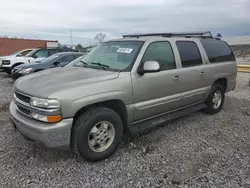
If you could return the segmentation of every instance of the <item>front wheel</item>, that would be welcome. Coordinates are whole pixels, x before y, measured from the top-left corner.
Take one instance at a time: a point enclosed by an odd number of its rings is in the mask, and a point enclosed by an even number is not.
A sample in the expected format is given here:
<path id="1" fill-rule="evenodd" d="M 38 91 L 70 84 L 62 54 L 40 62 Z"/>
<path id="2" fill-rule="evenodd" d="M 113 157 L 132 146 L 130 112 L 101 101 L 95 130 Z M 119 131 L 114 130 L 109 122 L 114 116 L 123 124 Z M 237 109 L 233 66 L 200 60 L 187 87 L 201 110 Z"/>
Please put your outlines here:
<path id="1" fill-rule="evenodd" d="M 222 86 L 219 84 L 214 84 L 212 87 L 211 91 L 206 101 L 207 109 L 206 107 L 205 111 L 210 114 L 215 114 L 221 111 L 222 107 L 223 107 L 225 98 L 225 92 L 223 86 Z"/>
<path id="2" fill-rule="evenodd" d="M 80 115 L 73 126 L 71 142 L 73 152 L 85 159 L 91 161 L 97 161 L 102 160 L 111 156 L 117 149 L 122 139 L 124 132 L 122 120 L 118 114 L 112 110 L 108 108 L 102 107 L 98 107 L 89 110 Z"/>

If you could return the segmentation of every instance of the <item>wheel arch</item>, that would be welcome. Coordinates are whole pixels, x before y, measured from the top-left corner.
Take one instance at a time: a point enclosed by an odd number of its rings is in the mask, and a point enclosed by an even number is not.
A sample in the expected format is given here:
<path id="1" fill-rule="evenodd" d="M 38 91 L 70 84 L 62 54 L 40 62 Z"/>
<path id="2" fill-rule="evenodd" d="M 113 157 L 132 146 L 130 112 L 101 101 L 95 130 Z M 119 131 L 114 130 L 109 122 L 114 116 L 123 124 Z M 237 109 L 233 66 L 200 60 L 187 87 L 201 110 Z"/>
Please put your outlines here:
<path id="1" fill-rule="evenodd" d="M 214 84 L 221 84 L 219 85 L 223 86 L 225 92 L 226 92 L 228 83 L 227 78 L 223 77 L 225 78 L 220 78 L 216 80 L 215 80 Z"/>
<path id="2" fill-rule="evenodd" d="M 22 62 L 19 62 L 15 63 L 11 66 L 11 70 L 15 67 L 21 65 L 25 63 Z"/>
<path id="3" fill-rule="evenodd" d="M 128 114 L 126 106 L 122 100 L 118 99 L 114 99 L 110 100 L 99 102 L 85 106 L 79 109 L 75 114 L 73 118 L 73 126 L 78 117 L 83 113 L 92 108 L 99 107 L 105 107 L 110 109 L 114 111 L 120 116 L 123 123 L 125 132 L 127 132 L 128 128 Z"/>

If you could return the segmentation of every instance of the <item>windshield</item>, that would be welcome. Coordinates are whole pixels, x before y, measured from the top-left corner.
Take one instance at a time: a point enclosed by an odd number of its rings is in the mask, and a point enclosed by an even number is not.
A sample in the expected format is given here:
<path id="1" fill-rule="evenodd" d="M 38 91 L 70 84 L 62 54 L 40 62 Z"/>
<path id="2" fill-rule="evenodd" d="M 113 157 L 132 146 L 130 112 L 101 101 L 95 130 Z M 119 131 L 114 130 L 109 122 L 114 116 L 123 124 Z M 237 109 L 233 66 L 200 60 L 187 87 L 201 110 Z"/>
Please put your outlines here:
<path id="1" fill-rule="evenodd" d="M 102 43 L 93 49 L 91 52 L 81 59 L 79 58 L 75 60 L 76 64 L 75 65 L 72 61 L 70 64 L 74 66 L 80 66 L 81 63 L 91 68 L 98 67 L 105 67 L 111 70 L 116 70 L 120 71 L 125 69 L 129 67 L 133 62 L 141 47 L 143 43 L 144 42 L 138 41 L 110 41 L 112 42 L 108 42 Z M 78 59 L 78 64 L 77 62 Z"/>
<path id="2" fill-rule="evenodd" d="M 41 63 L 51 63 L 55 61 L 59 56 L 60 55 L 51 55 L 53 56 L 49 56 L 49 57 L 44 59 L 38 62 Z"/>
<path id="3" fill-rule="evenodd" d="M 32 57 L 37 51 L 37 49 L 33 50 L 24 56 L 27 57 Z"/>

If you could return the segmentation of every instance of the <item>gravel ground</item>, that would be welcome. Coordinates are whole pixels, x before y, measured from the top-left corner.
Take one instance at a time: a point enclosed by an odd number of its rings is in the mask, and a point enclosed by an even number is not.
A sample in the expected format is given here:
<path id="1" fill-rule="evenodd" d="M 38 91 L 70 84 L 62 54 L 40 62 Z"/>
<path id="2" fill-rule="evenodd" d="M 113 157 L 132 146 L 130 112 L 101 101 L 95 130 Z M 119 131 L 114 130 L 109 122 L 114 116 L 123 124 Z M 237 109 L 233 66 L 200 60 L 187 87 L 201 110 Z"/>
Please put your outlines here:
<path id="1" fill-rule="evenodd" d="M 12 97 L 12 96 L 11 92 L 13 83 L 12 79 L 10 79 L 10 76 L 5 73 L 0 69 L 0 112 L 4 109 L 9 106 L 9 102 L 11 101 Z"/>
<path id="2" fill-rule="evenodd" d="M 197 188 L 201 187 L 212 188 L 238 188 L 242 187 L 246 188 L 250 187 L 250 130 L 249 126 L 250 116 L 246 115 L 246 111 L 250 106 L 250 87 L 247 85 L 250 74 L 239 74 L 236 90 L 228 94 L 226 98 L 225 105 L 221 113 L 214 115 L 208 115 L 202 112 L 198 112 L 186 117 L 181 118 L 170 123 L 165 126 L 144 134 L 125 136 L 124 140 L 117 152 L 110 158 L 102 162 L 94 163 L 90 163 L 76 158 L 70 153 L 58 152 L 45 149 L 25 139 L 18 133 L 13 132 L 8 120 L 8 113 L 3 107 L 0 116 L 0 187 L 74 187 L 164 187 Z M 10 100 L 11 82 L 9 77 L 0 77 L 1 100 L 5 102 Z"/>

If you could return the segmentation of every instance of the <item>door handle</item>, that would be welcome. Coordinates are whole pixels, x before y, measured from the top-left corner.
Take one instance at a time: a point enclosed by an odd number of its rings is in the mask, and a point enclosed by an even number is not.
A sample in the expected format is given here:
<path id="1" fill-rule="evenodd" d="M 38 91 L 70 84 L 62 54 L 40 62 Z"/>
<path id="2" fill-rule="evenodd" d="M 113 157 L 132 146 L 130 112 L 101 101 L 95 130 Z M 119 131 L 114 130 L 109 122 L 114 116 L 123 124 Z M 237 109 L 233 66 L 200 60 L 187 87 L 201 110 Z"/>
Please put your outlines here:
<path id="1" fill-rule="evenodd" d="M 203 70 L 200 74 L 201 77 L 203 77 L 205 73 Z"/>
<path id="2" fill-rule="evenodd" d="M 175 75 L 174 77 L 173 75 L 173 80 L 174 82 L 178 82 L 180 80 L 180 76 L 179 75 Z"/>

